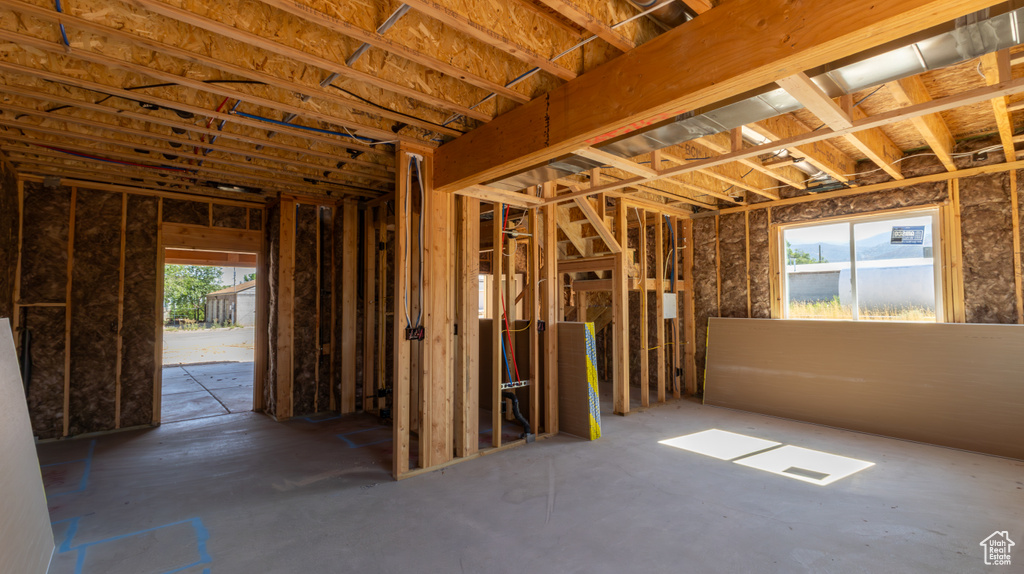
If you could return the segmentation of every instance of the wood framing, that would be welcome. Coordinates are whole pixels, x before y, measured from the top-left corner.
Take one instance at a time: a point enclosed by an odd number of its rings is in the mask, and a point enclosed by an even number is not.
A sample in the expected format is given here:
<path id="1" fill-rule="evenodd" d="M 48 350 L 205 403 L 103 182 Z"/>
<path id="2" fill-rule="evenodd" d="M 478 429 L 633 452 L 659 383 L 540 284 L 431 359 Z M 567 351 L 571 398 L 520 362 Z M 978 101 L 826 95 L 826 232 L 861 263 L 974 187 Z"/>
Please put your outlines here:
<path id="1" fill-rule="evenodd" d="M 341 256 L 342 267 L 341 302 L 341 339 L 340 343 L 341 361 L 341 383 L 339 407 L 342 414 L 355 412 L 357 383 L 356 374 L 357 336 L 357 296 L 358 224 L 357 204 L 345 201 L 340 207 L 342 219 L 343 249 Z"/>
<path id="2" fill-rule="evenodd" d="M 629 52 L 589 74 L 585 74 L 438 149 L 435 188 L 449 192 L 497 178 L 678 114 L 758 88 L 778 79 L 843 58 L 997 3 L 993 0 L 912 0 L 881 5 L 861 1 L 838 3 L 819 0 L 796 7 L 785 0 L 738 0 L 726 3 Z M 658 74 L 660 89 L 634 90 L 638 80 L 648 74 Z M 663 67 L 665 61 L 693 64 Z M 750 51 L 749 45 L 763 46 L 762 50 Z M 778 37 L 788 38 L 786 43 L 775 42 Z M 718 62 L 714 67 L 704 65 L 708 61 Z"/>
<path id="3" fill-rule="evenodd" d="M 613 255 L 612 278 L 613 283 L 612 296 L 612 324 L 614 328 L 612 361 L 613 367 L 613 413 L 625 416 L 630 411 L 629 346 L 628 290 L 626 269 L 628 249 Z M 627 228 L 626 205 L 623 199 L 616 201 L 616 238 L 620 245 L 625 246 L 627 241 Z"/>

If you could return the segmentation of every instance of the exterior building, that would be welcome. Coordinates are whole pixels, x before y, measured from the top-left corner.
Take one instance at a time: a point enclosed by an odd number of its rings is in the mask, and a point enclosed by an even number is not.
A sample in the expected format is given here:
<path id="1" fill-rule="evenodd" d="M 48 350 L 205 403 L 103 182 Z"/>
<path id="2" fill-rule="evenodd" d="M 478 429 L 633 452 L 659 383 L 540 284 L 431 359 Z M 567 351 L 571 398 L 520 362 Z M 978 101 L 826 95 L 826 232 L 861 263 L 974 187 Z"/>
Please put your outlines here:
<path id="1" fill-rule="evenodd" d="M 233 323 L 243 326 L 255 326 L 255 280 L 253 280 L 207 294 L 206 317 L 208 323 Z"/>

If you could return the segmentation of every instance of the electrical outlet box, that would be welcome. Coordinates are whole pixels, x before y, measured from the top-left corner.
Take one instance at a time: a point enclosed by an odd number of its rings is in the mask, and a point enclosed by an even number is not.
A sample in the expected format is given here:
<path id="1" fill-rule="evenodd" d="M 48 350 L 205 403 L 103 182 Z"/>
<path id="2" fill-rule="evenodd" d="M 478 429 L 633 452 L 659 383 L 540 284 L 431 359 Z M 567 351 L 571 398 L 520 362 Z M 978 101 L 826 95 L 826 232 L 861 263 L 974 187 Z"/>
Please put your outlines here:
<path id="1" fill-rule="evenodd" d="M 664 319 L 677 319 L 677 293 L 667 293 L 667 292 L 663 294 L 663 301 Z"/>

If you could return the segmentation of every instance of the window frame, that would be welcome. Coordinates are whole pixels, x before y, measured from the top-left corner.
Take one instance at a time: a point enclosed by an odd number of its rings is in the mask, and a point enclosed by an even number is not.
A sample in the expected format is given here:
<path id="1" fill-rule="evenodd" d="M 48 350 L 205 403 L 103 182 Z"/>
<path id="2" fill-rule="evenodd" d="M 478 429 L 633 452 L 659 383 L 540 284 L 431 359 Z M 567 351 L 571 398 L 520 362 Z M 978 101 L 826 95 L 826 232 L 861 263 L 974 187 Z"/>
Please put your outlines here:
<path id="1" fill-rule="evenodd" d="M 862 214 L 823 217 L 808 221 L 776 225 L 774 235 L 775 239 L 776 263 L 775 275 L 778 279 L 778 291 L 780 295 L 780 302 L 777 318 L 788 320 L 814 320 L 863 321 L 859 317 L 859 302 L 857 291 L 855 225 L 862 223 L 867 223 L 927 216 L 931 216 L 932 234 L 933 283 L 935 295 L 935 323 L 949 322 L 945 295 L 944 242 L 943 212 L 942 205 L 928 205 L 878 211 Z M 786 261 L 785 232 L 795 229 L 848 223 L 851 258 L 851 263 L 852 319 L 812 319 L 806 318 L 790 319 L 789 314 L 789 285 Z M 926 321 L 912 321 L 916 323 L 931 323 Z"/>

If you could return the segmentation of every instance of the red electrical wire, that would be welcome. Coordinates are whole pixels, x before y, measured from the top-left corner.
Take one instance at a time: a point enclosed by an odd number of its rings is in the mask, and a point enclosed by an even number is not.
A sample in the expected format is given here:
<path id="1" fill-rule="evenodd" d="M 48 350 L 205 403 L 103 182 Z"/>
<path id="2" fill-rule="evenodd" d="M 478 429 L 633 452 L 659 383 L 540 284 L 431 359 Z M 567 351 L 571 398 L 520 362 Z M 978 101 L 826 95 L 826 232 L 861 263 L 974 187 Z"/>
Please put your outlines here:
<path id="1" fill-rule="evenodd" d="M 223 101 L 219 104 L 215 111 L 219 113 L 230 98 L 225 97 Z M 211 115 L 206 124 L 206 128 L 209 129 L 214 119 Z M 200 142 L 205 144 L 205 134 L 200 134 Z M 198 155 L 198 147 L 193 145 L 193 151 L 194 155 Z"/>
<path id="2" fill-rule="evenodd" d="M 516 380 L 519 381 L 520 377 L 511 338 L 511 331 L 509 325 L 505 303 L 504 293 L 502 293 L 501 299 L 502 305 L 502 309 L 506 332 L 506 337 L 508 344 L 509 353 L 512 357 Z M 507 225 L 508 212 L 509 208 L 506 203 L 503 211 L 502 226 L 501 255 L 504 256 L 505 236 L 505 229 Z M 496 259 L 495 263 L 500 264 Z M 510 280 L 512 275 L 510 273 Z"/>
<path id="3" fill-rule="evenodd" d="M 37 146 L 71 155 L 99 161 L 144 168 L 158 170 L 188 173 L 190 170 L 180 168 L 157 166 L 132 162 L 128 161 L 124 161 L 101 157 L 51 146 L 40 144 L 35 144 Z"/>

